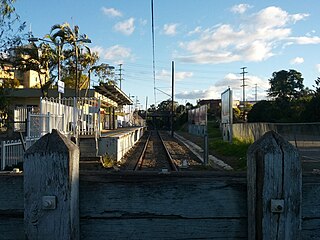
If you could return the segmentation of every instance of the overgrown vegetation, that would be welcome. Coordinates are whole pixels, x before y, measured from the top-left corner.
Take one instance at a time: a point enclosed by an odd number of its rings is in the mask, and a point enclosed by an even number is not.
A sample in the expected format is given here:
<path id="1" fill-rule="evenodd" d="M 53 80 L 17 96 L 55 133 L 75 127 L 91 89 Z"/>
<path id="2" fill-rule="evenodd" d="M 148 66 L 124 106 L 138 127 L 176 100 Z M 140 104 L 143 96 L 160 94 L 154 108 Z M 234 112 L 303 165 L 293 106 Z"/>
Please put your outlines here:
<path id="1" fill-rule="evenodd" d="M 102 164 L 104 168 L 111 168 L 116 165 L 116 160 L 108 155 L 109 154 L 107 154 L 103 156 L 102 159 Z"/>
<path id="2" fill-rule="evenodd" d="M 248 147 L 252 144 L 250 143 L 244 142 L 234 138 L 232 143 L 226 142 L 220 139 L 211 139 L 209 142 L 209 147 L 210 151 L 213 151 L 219 157 L 223 160 L 224 160 L 236 170 L 245 170 L 246 168 L 246 158 Z"/>
<path id="3" fill-rule="evenodd" d="M 232 166 L 236 170 L 246 170 L 246 156 L 248 148 L 251 144 L 250 142 L 241 141 L 234 138 L 232 143 L 227 142 L 223 142 L 220 129 L 218 121 L 208 121 L 208 138 L 209 152 L 214 155 L 223 160 L 228 164 Z"/>

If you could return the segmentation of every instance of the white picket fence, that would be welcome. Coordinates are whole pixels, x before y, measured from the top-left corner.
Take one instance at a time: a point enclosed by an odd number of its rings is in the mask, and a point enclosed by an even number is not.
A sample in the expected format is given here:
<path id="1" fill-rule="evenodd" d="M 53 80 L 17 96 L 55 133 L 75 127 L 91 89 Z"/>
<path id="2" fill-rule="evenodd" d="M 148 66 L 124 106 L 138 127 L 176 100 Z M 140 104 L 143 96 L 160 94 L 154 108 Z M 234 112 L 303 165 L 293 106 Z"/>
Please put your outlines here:
<path id="1" fill-rule="evenodd" d="M 40 109 L 33 108 L 26 108 L 20 107 L 15 110 L 14 116 L 17 123 L 14 130 L 21 131 L 27 131 L 26 144 L 26 149 L 30 147 L 35 141 L 44 135 L 51 132 L 55 128 L 68 137 L 73 136 L 77 137 L 80 135 L 92 135 L 96 138 L 101 135 L 100 110 L 100 99 L 96 98 L 42 98 L 40 101 Z M 1 149 L 0 169 L 4 170 L 6 166 L 12 166 L 23 161 L 24 148 L 20 140 L 12 140 L 10 141 L 1 141 L 0 151 Z M 24 125 L 26 121 L 27 126 Z"/>
<path id="2" fill-rule="evenodd" d="M 47 117 L 49 126 L 45 126 L 45 121 L 41 121 L 43 126 L 42 129 L 46 129 L 50 131 L 54 128 L 59 130 L 68 135 L 72 135 L 76 136 L 81 135 L 100 135 L 101 130 L 100 117 L 100 107 L 101 103 L 99 98 L 87 98 L 81 97 L 83 98 L 45 98 L 41 99 L 40 110 L 40 114 L 44 117 L 49 114 L 50 117 Z"/>
<path id="3" fill-rule="evenodd" d="M 5 167 L 10 167 L 16 165 L 20 162 L 23 162 L 23 156 L 24 152 L 23 143 L 19 140 L 10 140 L 6 141 L 1 141 L 0 148 L 0 154 L 1 158 L 0 169 L 4 171 Z M 25 142 L 25 146 L 27 150 L 32 144 L 36 142 L 39 138 L 27 138 Z"/>

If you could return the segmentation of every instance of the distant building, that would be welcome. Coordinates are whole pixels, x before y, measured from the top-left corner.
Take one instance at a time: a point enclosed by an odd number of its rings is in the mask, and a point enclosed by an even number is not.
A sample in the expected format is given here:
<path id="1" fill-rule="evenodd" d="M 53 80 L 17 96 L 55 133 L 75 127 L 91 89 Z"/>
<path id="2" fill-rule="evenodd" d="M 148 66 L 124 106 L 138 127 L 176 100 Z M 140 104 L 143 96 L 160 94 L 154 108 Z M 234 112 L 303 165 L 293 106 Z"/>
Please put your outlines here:
<path id="1" fill-rule="evenodd" d="M 214 114 L 215 116 L 219 116 L 220 118 L 221 110 L 221 99 L 203 99 L 205 100 L 200 100 L 198 101 L 198 105 L 202 106 L 203 105 L 207 105 L 208 107 L 208 113 Z M 240 106 L 241 102 L 238 100 L 233 100 L 233 108 L 238 108 Z"/>
<path id="2" fill-rule="evenodd" d="M 4 82 L 8 80 L 13 80 L 14 78 L 14 71 L 13 71 L 11 66 L 9 65 L 2 65 L 4 66 L 0 66 L 0 86 L 3 86 Z"/>

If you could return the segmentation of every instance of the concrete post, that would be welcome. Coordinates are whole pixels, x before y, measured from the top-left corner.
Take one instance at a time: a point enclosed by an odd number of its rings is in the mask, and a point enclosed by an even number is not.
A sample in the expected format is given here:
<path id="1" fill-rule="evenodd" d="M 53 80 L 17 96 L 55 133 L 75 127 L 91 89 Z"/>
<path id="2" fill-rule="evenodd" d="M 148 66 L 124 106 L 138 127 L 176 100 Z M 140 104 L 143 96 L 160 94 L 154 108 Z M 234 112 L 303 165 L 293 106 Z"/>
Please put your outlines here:
<path id="1" fill-rule="evenodd" d="M 76 145 L 56 130 L 54 128 L 51 133 L 46 134 L 27 150 L 24 159 L 24 224 L 26 239 L 44 239 L 48 240 L 65 239 L 79 239 L 79 150 Z"/>

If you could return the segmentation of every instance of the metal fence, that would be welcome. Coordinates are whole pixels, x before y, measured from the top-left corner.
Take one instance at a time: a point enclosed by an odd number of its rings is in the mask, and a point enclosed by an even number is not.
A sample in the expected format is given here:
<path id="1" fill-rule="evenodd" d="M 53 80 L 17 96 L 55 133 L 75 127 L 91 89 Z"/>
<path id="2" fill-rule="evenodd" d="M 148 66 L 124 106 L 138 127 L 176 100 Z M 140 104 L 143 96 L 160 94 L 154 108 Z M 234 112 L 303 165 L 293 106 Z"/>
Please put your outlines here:
<path id="1" fill-rule="evenodd" d="M 27 131 L 27 136 L 30 137 L 40 137 L 50 132 L 51 132 L 52 129 L 56 129 L 65 134 L 67 133 L 66 130 L 64 122 L 64 114 L 61 115 L 53 114 L 49 112 L 46 114 L 41 114 L 29 113 L 28 115 L 28 119 L 27 124 L 28 122 Z"/>
<path id="2" fill-rule="evenodd" d="M 20 131 L 24 132 L 26 129 L 26 122 L 28 117 L 28 113 L 39 113 L 39 107 L 30 106 L 24 107 L 17 106 L 14 110 L 14 131 L 16 132 Z"/>
<path id="3" fill-rule="evenodd" d="M 1 170 L 3 170 L 7 167 L 11 167 L 18 164 L 19 162 L 23 162 L 24 149 L 23 144 L 20 140 L 9 140 L 7 141 L 1 141 L 0 148 L 1 163 L 0 166 Z M 36 142 L 39 138 L 27 138 L 25 142 L 25 146 L 27 150 L 32 144 Z"/>

